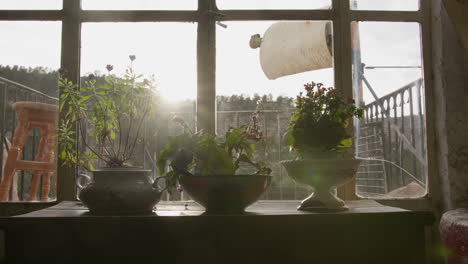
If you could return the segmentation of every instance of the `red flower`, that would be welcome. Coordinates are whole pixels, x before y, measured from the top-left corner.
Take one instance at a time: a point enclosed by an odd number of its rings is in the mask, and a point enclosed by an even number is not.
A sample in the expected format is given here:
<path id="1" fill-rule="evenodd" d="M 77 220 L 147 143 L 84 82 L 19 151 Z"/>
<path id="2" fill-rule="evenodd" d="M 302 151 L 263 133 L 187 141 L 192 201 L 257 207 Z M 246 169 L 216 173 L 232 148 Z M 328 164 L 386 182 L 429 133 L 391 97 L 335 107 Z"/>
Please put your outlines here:
<path id="1" fill-rule="evenodd" d="M 304 85 L 305 90 L 309 92 L 310 91 L 314 88 L 314 84 L 313 83 L 311 84 L 308 83 Z"/>
<path id="2" fill-rule="evenodd" d="M 354 105 L 355 101 L 353 98 L 349 97 L 347 99 L 348 104 L 349 103 L 353 103 Z"/>

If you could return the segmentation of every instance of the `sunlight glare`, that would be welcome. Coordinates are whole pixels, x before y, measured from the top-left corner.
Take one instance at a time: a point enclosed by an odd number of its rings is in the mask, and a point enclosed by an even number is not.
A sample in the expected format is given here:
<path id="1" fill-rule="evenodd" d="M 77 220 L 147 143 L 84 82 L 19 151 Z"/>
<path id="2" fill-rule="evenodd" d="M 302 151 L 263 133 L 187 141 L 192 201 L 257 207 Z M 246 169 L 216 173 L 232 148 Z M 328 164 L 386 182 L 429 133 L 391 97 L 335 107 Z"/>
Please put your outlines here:
<path id="1" fill-rule="evenodd" d="M 186 99 L 194 99 L 196 92 L 196 25 L 187 23 L 84 23 L 82 29 L 82 63 L 81 76 L 96 72 L 104 73 L 106 64 L 114 65 L 114 74 L 122 74 L 130 62 L 128 56 L 135 55 L 136 59 L 133 64 L 134 71 L 147 77 L 153 75 L 156 81 L 157 88 L 163 99 L 170 101 L 178 101 Z"/>

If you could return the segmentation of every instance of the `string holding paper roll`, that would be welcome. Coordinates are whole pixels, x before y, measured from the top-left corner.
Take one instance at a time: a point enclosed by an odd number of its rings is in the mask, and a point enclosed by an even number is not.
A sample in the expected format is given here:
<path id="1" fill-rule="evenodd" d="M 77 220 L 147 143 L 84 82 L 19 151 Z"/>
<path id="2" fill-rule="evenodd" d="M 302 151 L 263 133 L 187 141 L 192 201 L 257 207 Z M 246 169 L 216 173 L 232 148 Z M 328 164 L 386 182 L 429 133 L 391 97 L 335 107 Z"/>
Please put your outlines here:
<path id="1" fill-rule="evenodd" d="M 299 22 L 280 22 L 272 24 L 267 30 L 261 40 L 260 53 L 260 63 L 263 70 L 268 79 L 274 79 L 285 76 L 313 70 L 328 68 L 332 67 L 331 23 L 319 21 L 303 21 Z"/>

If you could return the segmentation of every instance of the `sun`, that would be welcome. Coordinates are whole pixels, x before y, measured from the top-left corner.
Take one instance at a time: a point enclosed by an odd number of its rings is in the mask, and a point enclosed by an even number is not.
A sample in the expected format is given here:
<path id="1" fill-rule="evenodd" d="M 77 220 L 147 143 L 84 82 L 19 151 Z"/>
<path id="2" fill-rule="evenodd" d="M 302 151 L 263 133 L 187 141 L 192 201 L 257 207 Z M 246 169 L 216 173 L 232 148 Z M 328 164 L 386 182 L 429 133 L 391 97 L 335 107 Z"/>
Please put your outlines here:
<path id="1" fill-rule="evenodd" d="M 179 85 L 175 83 L 174 84 L 170 84 L 166 85 L 162 84 L 158 86 L 158 91 L 160 94 L 162 100 L 165 101 L 172 103 L 175 103 L 187 100 L 195 100 L 196 96 L 196 88 L 194 84 L 186 85 Z"/>

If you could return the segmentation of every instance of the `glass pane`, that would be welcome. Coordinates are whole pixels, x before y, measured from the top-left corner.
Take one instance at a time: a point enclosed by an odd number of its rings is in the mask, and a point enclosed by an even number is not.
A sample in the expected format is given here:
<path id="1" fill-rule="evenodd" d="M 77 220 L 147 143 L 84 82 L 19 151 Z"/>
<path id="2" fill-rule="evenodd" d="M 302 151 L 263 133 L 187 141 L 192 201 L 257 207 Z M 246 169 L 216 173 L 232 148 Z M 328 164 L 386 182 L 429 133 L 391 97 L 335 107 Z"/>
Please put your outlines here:
<path id="1" fill-rule="evenodd" d="M 56 133 L 54 119 L 58 118 L 56 106 L 58 102 L 58 90 L 57 85 L 60 60 L 61 22 L 0 22 L 0 30 L 3 40 L 0 44 L 0 102 L 4 107 L 0 108 L 0 136 L 3 155 L 0 157 L 1 171 L 0 169 L 1 185 L 6 189 L 0 188 L 0 201 L 30 201 L 39 200 L 43 201 L 56 200 L 56 161 L 53 155 L 55 150 L 54 137 Z M 32 129 L 27 132 L 27 138 L 15 141 L 24 143 L 22 159 L 27 161 L 36 160 L 52 163 L 53 169 L 32 174 L 31 171 L 19 170 L 15 173 L 11 170 L 15 160 L 12 145 L 15 137 L 20 139 L 21 131 L 17 129 L 27 122 L 33 121 L 36 113 L 45 118 L 36 123 Z M 51 136 L 46 142 L 52 144 L 45 144 L 41 147 L 40 143 L 46 133 Z M 52 111 L 42 111 L 36 103 L 48 104 L 44 107 Z M 23 111 L 30 113 L 28 117 L 18 114 Z M 27 104 L 32 108 L 25 108 Z M 41 125 L 41 129 L 35 125 Z M 27 102 L 22 104 L 18 102 Z"/>
<path id="2" fill-rule="evenodd" d="M 351 9 L 358 10 L 376 10 L 409 11 L 415 11 L 419 9 L 419 0 L 394 0 L 390 1 L 384 0 L 350 0 L 350 5 Z"/>
<path id="3" fill-rule="evenodd" d="M 84 23 L 82 29 L 82 66 L 81 70 L 82 88 L 91 77 L 101 83 L 106 75 L 113 74 L 121 78 L 130 65 L 137 74 L 143 75 L 141 79 L 153 79 L 158 99 L 155 113 L 143 124 L 141 132 L 143 136 L 138 145 L 130 162 L 132 166 L 141 166 L 155 170 L 152 161 L 156 155 L 165 145 L 165 141 L 168 136 L 178 133 L 180 129 L 170 122 L 175 113 L 184 117 L 193 128 L 195 117 L 194 109 L 197 82 L 196 67 L 196 24 L 188 23 Z M 112 65 L 113 69 L 109 74 L 105 66 Z M 136 127 L 122 121 L 122 126 Z M 137 58 L 131 63 L 129 56 L 133 55 Z M 107 165 L 101 162 L 94 165 L 98 167 Z M 179 199 L 182 197 L 178 196 L 169 199 Z M 90 174 L 86 170 L 83 174 Z M 133 131 L 130 136 L 136 135 Z M 179 195 L 176 191 L 173 195 Z"/>
<path id="4" fill-rule="evenodd" d="M 7 10 L 57 10 L 62 9 L 62 0 L 3 0 L 1 1 L 0 2 L 0 9 Z"/>
<path id="5" fill-rule="evenodd" d="M 420 25 L 416 23 L 366 22 L 352 23 L 352 30 L 360 41 L 354 41 L 354 69 L 362 69 L 364 74 L 354 71 L 354 87 L 356 97 L 365 111 L 365 117 L 357 123 L 355 135 L 358 156 L 364 159 L 361 165 L 356 179 L 357 193 L 365 197 L 398 198 L 421 197 L 426 193 L 427 183 L 427 172 L 424 97 L 424 83 L 422 79 L 422 66 L 420 31 Z"/>
<path id="6" fill-rule="evenodd" d="M 82 8 L 90 10 L 196 10 L 198 5 L 197 0 L 183 0 L 173 1 L 167 0 L 163 1 L 145 0 L 135 0 L 131 1 L 125 0 L 82 0 Z"/>
<path id="7" fill-rule="evenodd" d="M 287 1 L 267 0 L 235 0 L 237 1 L 229 0 L 217 0 L 217 6 L 221 9 L 270 9 L 329 9 L 331 6 L 331 0 L 318 0 L 314 1 L 306 0 L 291 0 Z"/>
<path id="8" fill-rule="evenodd" d="M 310 188 L 304 185 L 297 184 L 290 178 L 280 164 L 281 160 L 293 159 L 294 154 L 289 152 L 289 148 L 282 142 L 282 138 L 288 126 L 291 114 L 294 109 L 294 100 L 299 93 L 304 90 L 304 84 L 312 82 L 321 82 L 328 86 L 333 86 L 334 74 L 332 66 L 331 22 L 321 21 L 267 22 L 225 22 L 228 28 L 217 27 L 217 62 L 217 76 L 216 80 L 217 92 L 217 135 L 224 135 L 230 126 L 249 125 L 252 114 L 260 103 L 259 109 L 258 124 L 263 136 L 262 141 L 256 143 L 256 156 L 259 161 L 268 162 L 273 171 L 274 179 L 272 184 L 262 199 L 302 199 L 311 193 Z M 258 34 L 263 38 L 260 47 L 256 50 L 248 46 L 252 36 Z M 241 171 L 248 172 L 247 168 L 241 168 Z"/>

